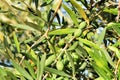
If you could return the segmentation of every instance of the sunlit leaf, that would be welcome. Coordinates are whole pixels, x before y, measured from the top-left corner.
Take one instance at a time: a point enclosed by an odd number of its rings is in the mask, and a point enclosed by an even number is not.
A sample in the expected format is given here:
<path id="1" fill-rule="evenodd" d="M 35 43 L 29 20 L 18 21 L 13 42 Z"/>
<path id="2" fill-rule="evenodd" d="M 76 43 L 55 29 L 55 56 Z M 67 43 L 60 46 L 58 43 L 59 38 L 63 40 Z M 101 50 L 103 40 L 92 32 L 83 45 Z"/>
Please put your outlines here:
<path id="1" fill-rule="evenodd" d="M 0 77 L 4 77 L 8 75 L 7 74 L 5 70 L 4 69 L 3 70 L 1 66 L 0 70 L 0 74 L 1 76 Z"/>
<path id="2" fill-rule="evenodd" d="M 112 60 L 112 59 L 109 54 L 105 49 L 101 49 L 101 50 L 104 54 L 105 55 L 107 60 L 113 68 L 115 68 L 115 64 Z"/>
<path id="3" fill-rule="evenodd" d="M 36 13 L 41 19 L 41 11 L 37 9 L 36 8 Z"/>
<path id="4" fill-rule="evenodd" d="M 13 36 L 16 47 L 18 52 L 20 52 L 20 44 L 15 33 L 16 32 L 13 32 Z"/>
<path id="5" fill-rule="evenodd" d="M 31 75 L 35 80 L 36 78 L 36 76 L 32 66 L 31 65 L 28 61 L 24 61 L 25 66 L 27 67 Z"/>
<path id="6" fill-rule="evenodd" d="M 79 13 L 87 23 L 89 26 L 89 20 L 84 10 L 81 6 L 82 5 L 78 4 L 75 0 L 70 0 L 71 4 L 77 9 Z"/>
<path id="7" fill-rule="evenodd" d="M 60 17 L 58 13 L 56 13 L 56 17 L 58 21 L 59 25 L 60 23 Z"/>
<path id="8" fill-rule="evenodd" d="M 119 36 L 120 34 L 120 23 L 116 23 L 112 22 L 108 24 L 107 27 L 109 29 L 113 28 L 117 33 Z"/>
<path id="9" fill-rule="evenodd" d="M 0 41 L 3 42 L 4 40 L 4 36 L 2 32 L 0 32 Z"/>
<path id="10" fill-rule="evenodd" d="M 13 5 L 10 5 L 17 10 L 23 11 L 26 12 L 28 11 L 21 8 L 17 7 Z"/>
<path id="11" fill-rule="evenodd" d="M 115 52 L 118 58 L 120 58 L 120 53 L 118 49 L 116 47 L 112 46 L 108 46 L 109 49 Z"/>
<path id="12" fill-rule="evenodd" d="M 114 15 L 117 15 L 118 13 L 118 9 L 116 8 L 109 8 L 111 9 L 106 8 L 102 11 L 110 13 Z"/>
<path id="13" fill-rule="evenodd" d="M 53 68 L 45 67 L 45 70 L 52 73 L 57 74 L 62 76 L 71 77 L 71 76 L 62 71 L 57 70 Z"/>
<path id="14" fill-rule="evenodd" d="M 39 0 L 34 0 L 36 8 L 37 9 L 38 8 L 38 4 Z"/>
<path id="15" fill-rule="evenodd" d="M 7 76 L 8 76 L 13 80 L 17 80 L 17 78 L 15 74 L 13 72 L 9 71 L 6 70 Z M 5 78 L 5 80 L 6 80 L 6 79 Z"/>
<path id="16" fill-rule="evenodd" d="M 46 6 L 53 2 L 53 0 L 45 0 L 43 4 L 40 6 L 42 7 Z"/>
<path id="17" fill-rule="evenodd" d="M 31 49 L 29 54 L 35 59 L 37 59 L 37 55 L 35 53 L 33 49 Z M 28 49 L 31 47 L 29 45 L 25 45 L 27 46 L 27 50 Z"/>
<path id="18" fill-rule="evenodd" d="M 35 29 L 35 30 L 40 32 L 41 31 L 41 27 L 38 25 L 34 23 L 30 22 L 25 22 L 26 24 L 27 25 L 34 29 Z"/>
<path id="19" fill-rule="evenodd" d="M 97 73 L 98 73 L 99 76 L 104 78 L 106 80 L 110 80 L 110 77 L 106 75 L 107 73 L 96 65 L 95 63 L 92 63 L 92 65 Z"/>
<path id="20" fill-rule="evenodd" d="M 42 79 L 43 71 L 44 73 L 45 64 L 46 54 L 45 52 L 43 56 L 42 54 L 40 66 L 40 74 L 38 80 L 41 80 Z"/>
<path id="21" fill-rule="evenodd" d="M 46 0 L 44 1 L 48 4 L 53 1 L 51 0 Z"/>
<path id="22" fill-rule="evenodd" d="M 47 21 L 49 22 L 51 18 L 52 12 L 53 12 L 52 9 L 50 9 L 48 14 L 47 17 Z"/>
<path id="23" fill-rule="evenodd" d="M 75 24 L 77 27 L 79 25 L 76 17 L 75 13 L 71 10 L 64 4 L 62 5 L 63 7 L 67 12 L 68 13 Z"/>
<path id="24" fill-rule="evenodd" d="M 67 28 L 65 29 L 60 29 L 51 31 L 47 34 L 52 35 L 58 35 L 69 34 L 73 33 L 78 29 Z"/>
<path id="25" fill-rule="evenodd" d="M 14 61 L 12 59 L 12 63 L 13 65 L 19 73 L 25 77 L 29 80 L 33 80 L 33 79 L 27 71 Z"/>
<path id="26" fill-rule="evenodd" d="M 29 25 L 21 24 L 13 24 L 12 26 L 16 28 L 28 30 L 33 31 L 40 31 L 38 30 L 33 27 L 27 26 Z"/>
<path id="27" fill-rule="evenodd" d="M 69 52 L 66 52 L 67 56 L 68 57 L 71 64 L 73 75 L 75 78 L 75 68 L 74 64 L 73 59 Z"/>
<path id="28" fill-rule="evenodd" d="M 99 46 L 101 43 L 102 43 L 105 36 L 106 30 L 106 28 L 104 28 L 100 34 L 98 38 L 98 42 L 97 42 Z"/>

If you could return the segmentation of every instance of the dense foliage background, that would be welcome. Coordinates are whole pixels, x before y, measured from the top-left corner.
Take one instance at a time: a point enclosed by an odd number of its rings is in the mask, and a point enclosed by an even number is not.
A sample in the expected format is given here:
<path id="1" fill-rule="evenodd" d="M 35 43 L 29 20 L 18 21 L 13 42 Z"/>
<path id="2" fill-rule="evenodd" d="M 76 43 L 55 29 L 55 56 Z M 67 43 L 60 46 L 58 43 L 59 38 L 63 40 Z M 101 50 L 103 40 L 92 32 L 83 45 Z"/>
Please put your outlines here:
<path id="1" fill-rule="evenodd" d="M 0 0 L 0 80 L 40 80 L 120 80 L 120 25 L 119 20 L 117 16 L 118 14 L 117 5 L 118 5 L 116 0 Z"/>

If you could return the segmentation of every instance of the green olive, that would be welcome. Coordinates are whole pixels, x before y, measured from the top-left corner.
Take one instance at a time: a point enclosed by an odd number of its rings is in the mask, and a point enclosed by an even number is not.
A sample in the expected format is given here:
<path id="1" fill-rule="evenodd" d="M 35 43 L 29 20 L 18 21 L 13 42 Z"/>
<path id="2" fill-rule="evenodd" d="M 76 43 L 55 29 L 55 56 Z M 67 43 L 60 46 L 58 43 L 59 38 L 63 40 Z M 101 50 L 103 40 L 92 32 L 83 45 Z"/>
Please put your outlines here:
<path id="1" fill-rule="evenodd" d="M 79 69 L 81 70 L 85 69 L 85 68 L 87 65 L 86 61 L 85 63 L 84 61 Z"/>
<path id="2" fill-rule="evenodd" d="M 78 41 L 74 42 L 72 46 L 70 46 L 68 50 L 71 50 L 69 51 L 74 50 L 75 50 L 75 49 L 78 45 Z"/>
<path id="3" fill-rule="evenodd" d="M 63 70 L 64 66 L 62 62 L 63 61 L 58 61 L 56 64 L 56 68 L 59 70 Z"/>
<path id="4" fill-rule="evenodd" d="M 74 34 L 75 37 L 79 37 L 81 35 L 82 31 L 81 29 L 77 29 L 74 33 Z"/>
<path id="5" fill-rule="evenodd" d="M 80 23 L 78 27 L 80 28 L 78 29 L 82 29 L 86 27 L 86 22 L 84 21 Z"/>
<path id="6" fill-rule="evenodd" d="M 79 59 L 79 55 L 78 57 L 77 53 L 72 53 L 71 57 L 72 56 L 75 62 L 76 61 Z"/>
<path id="7" fill-rule="evenodd" d="M 94 35 L 94 33 L 93 32 L 89 32 L 87 35 L 87 38 L 91 40 Z"/>
<path id="8" fill-rule="evenodd" d="M 65 41 L 66 40 L 62 39 L 58 42 L 58 44 L 60 47 L 65 45 Z"/>
<path id="9" fill-rule="evenodd" d="M 48 66 L 55 60 L 56 56 L 54 55 L 50 55 L 52 56 L 49 56 L 45 62 L 45 66 Z"/>

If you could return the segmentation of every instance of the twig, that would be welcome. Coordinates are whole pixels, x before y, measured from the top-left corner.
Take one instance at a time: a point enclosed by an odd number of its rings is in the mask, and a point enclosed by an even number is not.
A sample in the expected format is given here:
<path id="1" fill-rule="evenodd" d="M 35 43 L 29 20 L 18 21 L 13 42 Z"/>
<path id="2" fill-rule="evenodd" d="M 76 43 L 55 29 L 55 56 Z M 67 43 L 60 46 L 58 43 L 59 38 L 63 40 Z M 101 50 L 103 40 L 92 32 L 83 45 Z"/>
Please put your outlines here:
<path id="1" fill-rule="evenodd" d="M 52 18 L 48 25 L 48 29 L 46 31 L 43 35 L 44 36 L 40 36 L 42 37 L 38 39 L 27 51 L 28 53 L 33 46 L 34 48 L 34 46 L 42 41 L 42 38 L 48 38 L 48 33 L 50 29 L 51 23 L 52 25 L 53 20 L 55 17 L 57 13 L 57 12 L 59 9 L 62 3 L 62 0 L 60 0 L 58 4 L 57 8 L 56 8 Z"/>
<path id="2" fill-rule="evenodd" d="M 60 53 L 55 60 L 51 65 L 52 66 L 55 64 L 62 55 L 67 48 L 68 48 L 70 43 L 76 38 L 74 36 L 68 43 L 67 42 L 65 46 L 60 52 Z"/>
<path id="3" fill-rule="evenodd" d="M 25 58 L 25 56 L 23 56 L 19 63 L 20 66 Z"/>
<path id="4" fill-rule="evenodd" d="M 117 23 L 119 21 L 120 13 L 120 0 L 119 0 L 118 7 L 118 14 L 116 18 Z"/>
<path id="5" fill-rule="evenodd" d="M 17 14 L 14 10 L 15 9 L 11 6 L 10 2 L 9 4 L 6 0 L 0 0 L 5 3 L 13 13 L 18 19 L 18 21 L 22 23 L 23 24 L 24 24 L 24 20 L 18 15 Z"/>
<path id="6" fill-rule="evenodd" d="M 42 80 L 45 80 L 49 74 L 49 72 L 47 72 L 43 78 Z"/>
<path id="7" fill-rule="evenodd" d="M 58 11 L 61 6 L 62 2 L 62 0 L 59 0 L 59 2 L 56 8 L 52 18 L 50 21 L 49 26 L 48 24 L 49 29 L 51 25 Z"/>
<path id="8" fill-rule="evenodd" d="M 117 80 L 117 76 L 118 68 L 120 64 L 120 57 L 119 60 L 117 62 L 116 67 L 114 73 L 115 75 L 114 80 Z"/>

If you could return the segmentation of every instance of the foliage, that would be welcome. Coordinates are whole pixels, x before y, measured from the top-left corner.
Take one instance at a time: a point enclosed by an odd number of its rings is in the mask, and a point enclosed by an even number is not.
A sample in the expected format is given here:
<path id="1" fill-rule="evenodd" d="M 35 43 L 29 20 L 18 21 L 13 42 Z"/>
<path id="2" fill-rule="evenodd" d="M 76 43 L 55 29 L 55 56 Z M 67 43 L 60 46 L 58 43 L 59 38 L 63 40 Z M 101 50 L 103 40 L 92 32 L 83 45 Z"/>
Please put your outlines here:
<path id="1" fill-rule="evenodd" d="M 115 19 L 117 15 L 117 11 L 116 6 L 114 1 L 101 0 L 89 0 L 91 1 L 83 0 L 0 0 L 1 5 L 0 6 L 0 44 L 1 42 L 0 49 L 0 79 L 7 80 L 7 79 L 12 80 L 18 80 L 16 79 L 25 80 L 83 80 L 89 79 L 94 80 L 120 80 L 120 50 L 119 51 L 120 43 L 120 23 L 116 22 Z"/>

